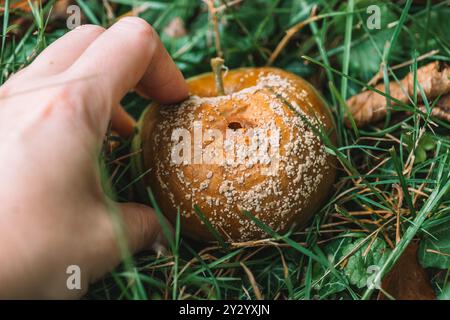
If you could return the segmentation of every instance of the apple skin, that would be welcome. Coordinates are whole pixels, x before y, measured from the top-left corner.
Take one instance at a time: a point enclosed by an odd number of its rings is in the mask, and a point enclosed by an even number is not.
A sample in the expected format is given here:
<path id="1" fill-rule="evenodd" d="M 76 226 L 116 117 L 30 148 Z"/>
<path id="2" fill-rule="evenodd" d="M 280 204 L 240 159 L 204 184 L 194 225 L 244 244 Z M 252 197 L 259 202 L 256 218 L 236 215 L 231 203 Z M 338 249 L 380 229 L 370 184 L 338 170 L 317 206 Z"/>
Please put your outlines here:
<path id="1" fill-rule="evenodd" d="M 201 241 L 209 241 L 215 239 L 193 208 L 195 204 L 214 228 L 229 242 L 253 241 L 269 236 L 246 217 L 243 211 L 248 211 L 276 232 L 284 232 L 291 228 L 304 226 L 319 209 L 328 196 L 336 177 L 336 158 L 326 152 L 317 130 L 328 136 L 330 142 L 335 143 L 335 128 L 329 108 L 316 90 L 305 80 L 291 73 L 275 68 L 243 68 L 226 72 L 223 77 L 225 96 L 218 96 L 213 73 L 206 73 L 187 80 L 191 98 L 177 105 L 161 105 L 153 102 L 144 112 L 138 123 L 138 131 L 133 142 L 133 152 L 139 154 L 133 158 L 133 170 L 135 178 L 142 177 L 137 188 L 139 193 L 148 199 L 147 187 L 151 190 L 161 211 L 174 223 L 179 211 L 182 235 Z M 230 130 L 246 133 L 259 128 L 275 128 L 279 134 L 279 141 L 277 167 L 272 169 L 275 159 L 268 163 L 256 163 L 251 166 L 247 163 L 230 164 L 225 161 L 200 163 L 194 154 L 183 159 L 194 159 L 189 163 L 174 163 L 172 157 L 175 144 L 180 140 L 172 141 L 174 130 L 182 128 L 191 134 L 191 142 L 195 150 L 195 133 L 193 122 L 200 123 L 203 131 L 213 129 L 222 133 L 225 141 Z M 200 145 L 205 148 L 214 143 L 214 149 L 226 155 L 227 149 L 219 139 L 207 141 L 202 135 Z M 272 168 L 271 174 L 267 174 L 268 167 Z"/>

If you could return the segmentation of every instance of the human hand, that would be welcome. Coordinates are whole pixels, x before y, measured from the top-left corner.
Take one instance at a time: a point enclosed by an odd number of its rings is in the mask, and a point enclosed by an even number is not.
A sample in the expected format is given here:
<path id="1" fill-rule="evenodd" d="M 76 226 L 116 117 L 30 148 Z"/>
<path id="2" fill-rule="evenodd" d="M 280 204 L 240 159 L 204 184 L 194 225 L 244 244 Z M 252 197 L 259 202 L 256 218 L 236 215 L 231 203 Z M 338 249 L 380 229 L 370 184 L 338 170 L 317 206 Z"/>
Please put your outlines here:
<path id="1" fill-rule="evenodd" d="M 85 294 L 89 284 L 98 279 L 119 263 L 121 258 L 111 211 L 117 210 L 122 218 L 124 231 L 131 253 L 150 248 L 157 241 L 162 241 L 161 229 L 152 209 L 139 204 L 114 204 L 106 198 L 101 188 L 98 164 L 99 151 L 110 120 L 117 131 L 125 135 L 132 133 L 133 120 L 120 108 L 120 101 L 127 92 L 134 88 L 140 93 L 164 103 L 177 102 L 187 97 L 188 89 L 181 73 L 176 67 L 154 31 L 145 21 L 138 18 L 124 18 L 107 30 L 97 26 L 83 26 L 71 31 L 42 52 L 31 65 L 10 78 L 0 89 L 0 294 L 3 298 L 78 298 Z M 68 265 L 78 265 L 81 270 L 81 290 L 69 290 L 66 286 Z"/>

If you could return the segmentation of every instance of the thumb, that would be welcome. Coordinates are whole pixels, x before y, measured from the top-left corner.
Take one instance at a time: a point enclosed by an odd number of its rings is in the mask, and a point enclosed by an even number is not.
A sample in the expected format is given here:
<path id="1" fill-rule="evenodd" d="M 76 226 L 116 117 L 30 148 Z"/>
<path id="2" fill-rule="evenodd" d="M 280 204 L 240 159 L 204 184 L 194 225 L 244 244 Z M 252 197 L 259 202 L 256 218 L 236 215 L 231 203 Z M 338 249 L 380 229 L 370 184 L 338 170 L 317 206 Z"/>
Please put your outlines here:
<path id="1" fill-rule="evenodd" d="M 131 254 L 146 250 L 151 250 L 165 253 L 168 242 L 164 234 L 158 218 L 153 209 L 144 205 L 136 203 L 118 203 L 117 206 L 121 215 L 121 223 L 128 247 Z M 100 224 L 104 228 L 102 232 L 95 233 L 100 235 L 101 239 L 97 244 L 94 256 L 90 255 L 86 258 L 87 264 L 90 269 L 90 284 L 98 280 L 113 269 L 124 258 L 122 255 L 118 246 L 118 238 L 109 213 L 102 216 L 104 219 Z"/>
<path id="2" fill-rule="evenodd" d="M 165 237 L 157 216 L 152 208 L 138 203 L 120 203 L 118 205 L 122 214 L 123 224 L 128 240 L 129 250 L 134 253 L 145 250 L 153 250 L 157 252 L 165 251 L 167 246 L 167 240 Z"/>

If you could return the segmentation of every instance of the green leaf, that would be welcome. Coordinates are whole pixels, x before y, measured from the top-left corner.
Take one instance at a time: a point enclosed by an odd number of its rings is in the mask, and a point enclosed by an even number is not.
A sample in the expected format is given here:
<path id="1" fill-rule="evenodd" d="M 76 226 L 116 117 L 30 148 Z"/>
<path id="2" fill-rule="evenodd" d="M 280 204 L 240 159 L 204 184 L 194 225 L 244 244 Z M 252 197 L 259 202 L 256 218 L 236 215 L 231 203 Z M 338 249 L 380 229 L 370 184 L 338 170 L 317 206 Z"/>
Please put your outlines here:
<path id="1" fill-rule="evenodd" d="M 394 29 L 387 27 L 388 23 L 398 20 L 398 15 L 386 5 L 380 6 L 381 12 L 381 30 L 368 30 L 369 34 L 362 28 L 354 28 L 354 41 L 351 48 L 351 58 L 349 61 L 349 73 L 357 77 L 368 81 L 379 71 L 382 58 L 381 53 L 387 41 L 391 39 Z M 336 29 L 335 27 L 336 36 L 340 36 L 344 31 L 342 29 L 345 23 L 337 21 L 344 19 L 343 17 L 337 17 L 336 19 Z M 402 45 L 398 44 L 393 47 L 393 53 L 396 54 L 400 52 L 401 46 Z M 340 64 L 342 64 L 345 56 L 341 53 L 337 57 Z M 364 12 L 361 16 L 363 22 L 367 22 L 368 14 Z M 357 3 L 356 8 L 357 9 L 367 8 L 367 5 L 363 5 L 362 3 Z M 356 16 L 354 21 L 358 21 Z"/>
<path id="2" fill-rule="evenodd" d="M 448 283 L 447 283 L 440 293 L 437 298 L 439 300 L 450 300 L 450 284 Z"/>
<path id="3" fill-rule="evenodd" d="M 317 290 L 319 295 L 323 297 L 331 295 L 342 291 L 346 289 L 346 285 L 334 274 L 330 274 L 329 278 L 325 278 L 314 286 L 314 289 Z M 335 264 L 340 260 L 343 255 L 343 248 L 347 246 L 351 242 L 351 238 L 344 238 L 340 239 L 336 239 L 329 243 L 323 250 L 324 255 L 326 256 L 331 266 Z M 313 283 L 320 279 L 327 270 L 324 265 L 319 263 L 315 263 L 313 267 Z"/>
<path id="4" fill-rule="evenodd" d="M 427 151 L 429 151 L 434 150 L 436 146 L 436 142 L 432 135 L 430 134 L 424 134 L 421 139 L 419 143 L 422 148 Z"/>
<path id="5" fill-rule="evenodd" d="M 427 160 L 428 156 L 427 155 L 427 151 L 431 151 L 435 149 L 436 147 L 436 142 L 432 135 L 428 134 L 424 134 L 420 139 L 415 150 L 415 159 L 414 163 L 417 164 L 421 163 Z M 406 143 L 408 152 L 412 152 L 411 151 L 414 147 L 414 143 L 412 139 L 411 134 L 407 134 L 403 136 L 403 141 Z"/>
<path id="6" fill-rule="evenodd" d="M 369 267 L 373 266 L 377 266 L 381 267 L 389 255 L 390 251 L 385 242 L 378 238 L 371 244 L 370 248 L 366 254 L 369 243 L 365 244 L 354 253 L 351 256 L 348 260 L 348 262 L 344 268 L 344 272 L 348 278 L 349 282 L 359 288 L 365 287 L 370 273 L 367 272 Z M 356 244 L 352 243 L 346 246 L 343 250 L 344 255 L 349 254 Z"/>
<path id="7" fill-rule="evenodd" d="M 419 261 L 423 267 L 427 268 L 432 267 L 442 269 L 446 269 L 450 267 L 450 224 L 447 223 L 434 226 L 428 229 L 423 240 L 421 241 L 419 249 Z"/>
<path id="8" fill-rule="evenodd" d="M 419 146 L 416 150 L 415 153 L 415 159 L 414 163 L 417 164 L 421 163 L 427 160 L 427 155 L 425 149 Z"/>

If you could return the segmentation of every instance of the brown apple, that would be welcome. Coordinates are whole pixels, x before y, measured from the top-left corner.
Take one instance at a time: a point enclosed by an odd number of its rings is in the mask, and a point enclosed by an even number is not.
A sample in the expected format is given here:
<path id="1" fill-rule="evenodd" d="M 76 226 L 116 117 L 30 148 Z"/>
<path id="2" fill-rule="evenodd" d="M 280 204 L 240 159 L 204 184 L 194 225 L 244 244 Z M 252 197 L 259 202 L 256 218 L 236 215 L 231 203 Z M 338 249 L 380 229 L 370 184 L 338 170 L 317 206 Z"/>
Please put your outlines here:
<path id="1" fill-rule="evenodd" d="M 326 104 L 315 89 L 305 80 L 291 73 L 275 68 L 244 68 L 226 72 L 223 77 L 224 95 L 218 94 L 213 73 L 208 73 L 189 79 L 190 98 L 180 104 L 170 105 L 151 104 L 144 113 L 139 122 L 139 130 L 133 146 L 141 151 L 138 160 L 136 176 L 142 176 L 142 188 L 150 187 L 162 212 L 173 222 L 180 212 L 182 234 L 198 240 L 212 240 L 212 236 L 193 208 L 196 204 L 210 224 L 228 241 L 244 241 L 260 239 L 268 235 L 243 213 L 249 212 L 276 232 L 283 232 L 294 226 L 303 226 L 320 208 L 328 195 L 336 177 L 335 158 L 326 152 L 324 137 L 333 142 L 335 138 L 333 120 Z"/>

